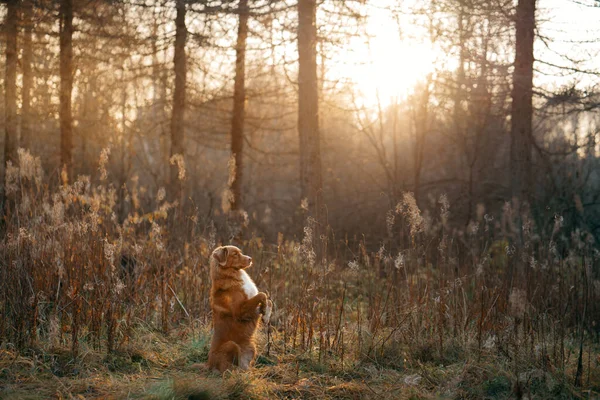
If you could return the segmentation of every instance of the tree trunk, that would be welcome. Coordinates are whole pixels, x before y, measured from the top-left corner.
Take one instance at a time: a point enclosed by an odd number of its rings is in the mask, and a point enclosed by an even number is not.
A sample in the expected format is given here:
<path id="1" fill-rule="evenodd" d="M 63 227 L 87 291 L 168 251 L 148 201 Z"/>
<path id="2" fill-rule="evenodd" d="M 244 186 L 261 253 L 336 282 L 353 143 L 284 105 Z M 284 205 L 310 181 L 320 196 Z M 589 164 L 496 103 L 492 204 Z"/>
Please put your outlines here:
<path id="1" fill-rule="evenodd" d="M 31 92 L 33 75 L 32 74 L 32 19 L 33 7 L 32 0 L 24 0 L 23 15 L 23 23 L 24 33 L 23 44 L 22 67 L 23 76 L 22 97 L 21 128 L 21 137 L 20 146 L 26 148 L 30 148 L 32 142 L 31 131 Z"/>
<path id="2" fill-rule="evenodd" d="M 123 65 L 121 75 L 122 83 L 121 104 L 122 124 L 120 156 L 121 156 L 120 164 L 119 189 L 119 223 L 123 223 L 126 218 L 127 214 L 126 200 L 125 199 L 127 195 L 127 179 L 129 172 L 128 164 L 129 156 L 129 140 L 130 132 L 128 132 L 127 123 L 127 102 L 128 88 L 125 77 L 125 65 Z"/>
<path id="3" fill-rule="evenodd" d="M 417 101 L 416 112 L 414 117 L 415 131 L 414 164 L 414 189 L 414 195 L 417 205 L 420 205 L 419 198 L 420 200 L 421 176 L 424 155 L 425 141 L 429 128 L 429 106 L 430 96 L 431 74 L 429 74 L 421 89 L 421 93 Z"/>
<path id="4" fill-rule="evenodd" d="M 72 179 L 73 172 L 72 159 L 73 139 L 72 116 L 72 98 L 73 76 L 72 62 L 73 56 L 72 46 L 73 24 L 73 0 L 61 0 L 60 9 L 60 76 L 61 80 L 60 87 L 60 127 L 61 133 L 60 156 L 61 168 L 65 168 L 69 179 Z"/>
<path id="5" fill-rule="evenodd" d="M 82 125 L 81 127 L 82 131 L 86 131 L 91 128 L 92 123 L 89 122 L 98 120 L 97 102 L 94 94 L 97 90 L 97 78 L 92 76 L 87 81 L 84 87 L 83 97 L 80 116 L 81 114 Z M 92 173 L 90 157 L 87 155 L 90 140 L 89 135 L 81 135 L 81 146 L 79 150 L 81 161 L 81 172 L 87 175 L 91 175 Z"/>
<path id="6" fill-rule="evenodd" d="M 309 212 L 318 218 L 319 209 L 322 205 L 322 187 L 320 142 L 318 122 L 318 93 L 316 51 L 317 32 L 316 25 L 316 0 L 298 0 L 298 42 L 299 64 L 298 69 L 299 103 L 298 124 L 300 147 L 300 174 L 302 199 L 308 200 Z"/>
<path id="7" fill-rule="evenodd" d="M 465 66 L 467 49 L 466 46 L 466 39 L 467 33 L 464 25 L 465 13 L 462 4 L 459 7 L 457 16 L 458 32 L 459 60 L 457 72 L 457 79 L 455 87 L 454 100 L 454 122 L 457 135 L 464 135 L 466 129 L 464 128 L 465 122 L 464 104 L 465 98 L 466 85 Z"/>
<path id="8" fill-rule="evenodd" d="M 231 204 L 231 209 L 235 210 L 243 208 L 241 188 L 243 173 L 243 152 L 244 130 L 245 102 L 245 64 L 246 42 L 248 31 L 248 0 L 240 0 L 238 11 L 239 13 L 239 22 L 236 49 L 236 60 L 234 85 L 233 106 L 232 126 L 231 135 L 231 153 L 235 160 L 235 170 L 231 187 L 233 198 Z"/>
<path id="9" fill-rule="evenodd" d="M 176 156 L 184 160 L 184 118 L 186 102 L 185 98 L 186 78 L 186 56 L 185 49 L 187 33 L 185 21 L 186 15 L 186 9 L 185 0 L 176 0 L 176 17 L 175 22 L 176 28 L 174 58 L 175 86 L 173 97 L 173 103 L 171 125 L 171 151 L 170 155 L 172 164 L 171 169 L 171 186 L 176 198 L 182 200 L 182 180 L 179 176 L 179 164 L 172 159 Z"/>
<path id="10" fill-rule="evenodd" d="M 8 162 L 16 163 L 17 157 L 17 107 L 16 84 L 17 56 L 18 11 L 18 0 L 7 0 L 7 11 L 5 24 L 6 34 L 6 53 L 5 76 L 5 126 L 4 169 L 2 191 L 4 191 L 4 186 L 6 170 L 6 166 Z"/>
<path id="11" fill-rule="evenodd" d="M 514 66 L 511 114 L 511 144 L 510 159 L 512 196 L 523 202 L 531 203 L 531 193 L 532 181 L 531 170 L 532 148 L 532 123 L 533 107 L 532 103 L 533 87 L 533 70 L 534 56 L 533 52 L 534 40 L 536 0 L 519 0 L 516 15 L 516 50 Z"/>
<path id="12" fill-rule="evenodd" d="M 157 174 L 151 174 L 155 177 L 157 186 L 166 184 L 169 180 L 170 170 L 169 168 L 170 140 L 166 131 L 165 121 L 168 119 L 165 112 L 166 96 L 166 70 L 159 61 L 159 49 L 158 45 L 159 37 L 159 25 L 162 21 L 163 15 L 155 8 L 153 12 L 152 31 L 152 41 L 151 45 L 152 51 L 152 83 L 153 87 L 152 110 L 152 129 L 156 130 L 158 141 L 158 153 L 159 161 Z M 165 49 L 163 49 L 161 55 L 165 60 Z"/>

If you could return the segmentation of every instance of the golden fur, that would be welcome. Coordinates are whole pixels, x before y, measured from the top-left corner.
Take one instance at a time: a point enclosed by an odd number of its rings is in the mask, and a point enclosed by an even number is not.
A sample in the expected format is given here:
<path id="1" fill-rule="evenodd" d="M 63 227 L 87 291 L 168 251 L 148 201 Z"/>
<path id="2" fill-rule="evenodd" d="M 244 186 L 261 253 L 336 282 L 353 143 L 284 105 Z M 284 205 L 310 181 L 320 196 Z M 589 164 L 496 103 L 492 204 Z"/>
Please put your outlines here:
<path id="1" fill-rule="evenodd" d="M 256 356 L 256 348 L 254 342 L 254 336 L 261 314 L 264 323 L 268 323 L 272 307 L 272 303 L 264 292 L 258 292 L 255 285 L 244 270 L 252 265 L 252 258 L 243 254 L 240 249 L 234 246 L 222 246 L 214 250 L 210 262 L 210 272 L 212 283 L 210 297 L 213 314 L 213 322 L 214 332 L 209 353 L 208 367 L 222 372 L 234 366 L 247 370 Z"/>

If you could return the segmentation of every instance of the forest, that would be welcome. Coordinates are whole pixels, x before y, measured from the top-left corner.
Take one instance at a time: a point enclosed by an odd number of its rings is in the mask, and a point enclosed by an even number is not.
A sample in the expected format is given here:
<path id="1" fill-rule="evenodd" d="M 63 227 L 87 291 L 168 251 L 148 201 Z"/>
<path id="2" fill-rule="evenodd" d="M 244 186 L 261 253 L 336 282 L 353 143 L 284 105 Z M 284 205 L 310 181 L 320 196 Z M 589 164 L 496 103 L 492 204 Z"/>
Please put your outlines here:
<path id="1" fill-rule="evenodd" d="M 0 144 L 3 150 L 0 165 L 0 398 L 13 399 L 543 399 L 600 398 L 600 0 L 0 0 Z M 257 330 L 258 356 L 249 371 L 237 369 L 220 374 L 205 369 L 213 334 L 209 266 L 214 248 L 233 243 L 254 259 L 247 273 L 274 304 L 271 319 Z"/>

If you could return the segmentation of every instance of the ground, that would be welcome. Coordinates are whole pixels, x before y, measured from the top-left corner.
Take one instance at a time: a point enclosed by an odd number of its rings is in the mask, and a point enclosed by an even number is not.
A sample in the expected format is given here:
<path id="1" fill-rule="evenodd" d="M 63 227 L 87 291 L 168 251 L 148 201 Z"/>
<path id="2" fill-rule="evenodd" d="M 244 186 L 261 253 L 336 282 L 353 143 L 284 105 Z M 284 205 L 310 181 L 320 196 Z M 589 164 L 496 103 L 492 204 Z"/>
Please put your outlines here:
<path id="1" fill-rule="evenodd" d="M 466 398 L 479 399 L 540 398 L 598 398 L 600 377 L 597 355 L 587 355 L 591 368 L 584 378 L 588 384 L 585 390 L 574 388 L 566 377 L 556 371 L 533 368 L 514 373 L 510 362 L 488 357 L 478 360 L 460 357 L 440 363 L 435 358 L 421 357 L 428 361 L 410 360 L 341 360 L 332 355 L 319 361 L 316 352 L 288 349 L 284 353 L 274 340 L 267 353 L 264 334 L 258 339 L 261 353 L 251 371 L 231 371 L 222 375 L 205 370 L 205 365 L 211 332 L 207 328 L 194 330 L 186 329 L 172 332 L 167 336 L 147 328 L 137 333 L 133 342 L 123 344 L 119 350 L 107 355 L 106 351 L 85 349 L 85 344 L 76 358 L 65 348 L 32 348 L 20 354 L 8 348 L 0 350 L 0 398 L 5 399 L 291 399 L 295 398 L 350 399 L 401 399 Z"/>

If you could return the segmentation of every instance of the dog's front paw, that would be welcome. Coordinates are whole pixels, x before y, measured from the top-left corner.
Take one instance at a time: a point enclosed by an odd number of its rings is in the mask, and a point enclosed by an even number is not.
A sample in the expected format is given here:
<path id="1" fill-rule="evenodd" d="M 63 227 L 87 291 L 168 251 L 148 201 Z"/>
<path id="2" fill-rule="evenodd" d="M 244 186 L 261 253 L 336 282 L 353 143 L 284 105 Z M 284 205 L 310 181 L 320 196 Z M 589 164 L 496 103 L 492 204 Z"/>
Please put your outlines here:
<path id="1" fill-rule="evenodd" d="M 262 320 L 263 324 L 267 325 L 269 323 L 271 315 L 272 309 L 272 302 L 271 300 L 267 300 L 266 303 L 266 305 L 262 314 Z"/>

